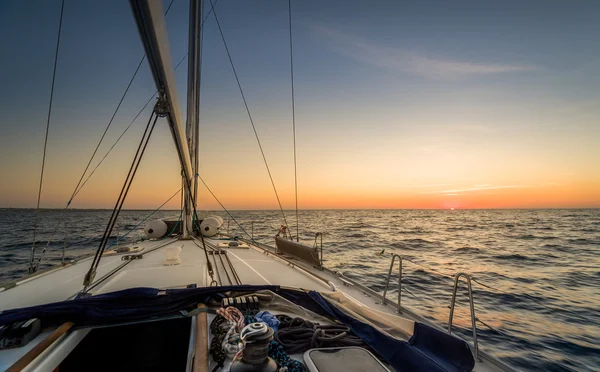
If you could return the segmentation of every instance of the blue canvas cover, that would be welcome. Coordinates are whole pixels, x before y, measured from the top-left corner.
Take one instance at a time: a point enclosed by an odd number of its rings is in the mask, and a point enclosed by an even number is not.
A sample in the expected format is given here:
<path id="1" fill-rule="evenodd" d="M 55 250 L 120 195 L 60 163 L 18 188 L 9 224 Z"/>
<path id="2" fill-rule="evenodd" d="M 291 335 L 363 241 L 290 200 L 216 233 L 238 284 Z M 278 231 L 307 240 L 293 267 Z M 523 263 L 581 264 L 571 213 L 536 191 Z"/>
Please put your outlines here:
<path id="1" fill-rule="evenodd" d="M 408 342 L 393 338 L 379 331 L 374 327 L 350 316 L 322 297 L 318 292 L 289 289 L 271 285 L 241 285 L 235 286 L 192 288 L 163 290 L 152 288 L 135 288 L 83 298 L 24 308 L 7 310 L 0 312 L 0 326 L 37 317 L 44 327 L 58 325 L 68 321 L 74 322 L 76 326 L 93 326 L 140 321 L 156 318 L 181 315 L 181 310 L 192 310 L 198 304 L 214 299 L 219 301 L 226 296 L 225 292 L 251 293 L 261 290 L 269 290 L 309 310 L 336 320 L 346 325 L 370 347 L 398 371 L 443 371 L 454 372 L 471 371 L 474 366 L 474 360 L 466 342 L 421 323 L 415 323 L 414 334 Z"/>
<path id="2" fill-rule="evenodd" d="M 347 326 L 366 343 L 398 371 L 470 371 L 474 368 L 475 362 L 467 343 L 462 340 L 423 324 L 415 322 L 415 327 L 413 335 L 408 342 L 396 339 L 381 332 L 371 325 L 362 322 L 348 315 L 332 304 L 315 291 L 311 291 L 308 295 L 323 308 L 329 315 Z"/>

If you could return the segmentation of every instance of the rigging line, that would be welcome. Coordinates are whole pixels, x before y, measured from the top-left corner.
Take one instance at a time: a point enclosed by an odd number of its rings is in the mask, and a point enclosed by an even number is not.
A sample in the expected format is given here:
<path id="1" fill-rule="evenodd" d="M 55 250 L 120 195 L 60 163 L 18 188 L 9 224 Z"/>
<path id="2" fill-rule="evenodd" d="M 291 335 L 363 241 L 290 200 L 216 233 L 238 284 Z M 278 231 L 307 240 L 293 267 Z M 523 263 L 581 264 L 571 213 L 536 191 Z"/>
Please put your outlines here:
<path id="1" fill-rule="evenodd" d="M 213 262 L 214 266 L 213 266 L 217 274 L 219 285 L 223 286 L 223 282 L 220 275 L 220 271 L 216 261 L 215 252 L 216 251 L 211 249 Z M 208 255 L 206 248 L 205 250 L 205 254 Z M 198 245 L 197 242 L 196 245 Z M 231 281 L 230 284 L 231 286 Z"/>
<path id="2" fill-rule="evenodd" d="M 117 208 L 125 187 L 130 176 L 132 171 L 132 169 L 139 154 L 140 148 L 147 133 L 151 122 L 153 117 L 155 113 L 153 111 L 149 119 L 144 132 L 142 139 L 139 144 L 131 166 L 129 170 L 126 178 L 125 183 L 122 188 L 114 208 L 109 219 L 109 223 L 108 223 L 104 233 L 101 240 L 100 245 L 94 257 L 90 271 L 91 271 L 94 265 L 104 240 L 110 223 L 114 217 L 115 212 Z"/>
<path id="3" fill-rule="evenodd" d="M 198 177 L 203 184 L 218 203 L 229 216 L 240 228 L 250 239 L 252 242 L 256 243 L 254 239 L 252 237 L 239 223 L 231 214 L 220 201 L 208 186 L 201 176 L 198 175 Z"/>
<path id="4" fill-rule="evenodd" d="M 159 116 L 154 111 L 150 117 L 143 136 L 138 147 L 133 161 L 130 168 L 126 179 L 124 183 L 104 233 L 89 270 L 85 277 L 84 281 L 85 291 L 93 279 L 95 272 L 106 246 L 109 237 L 111 233 L 127 195 L 147 146 Z M 152 122 L 152 117 L 155 120 Z M 153 125 L 149 128 L 151 123 Z"/>
<path id="5" fill-rule="evenodd" d="M 195 224 L 200 233 L 200 227 L 194 222 L 199 220 L 197 213 L 196 204 L 196 195 L 195 197 L 191 191 L 187 195 L 189 199 L 190 205 L 191 203 L 193 213 L 192 218 L 192 227 L 191 231 L 188 231 L 193 240 L 193 225 Z M 201 232 L 200 234 L 202 246 L 201 248 L 204 250 L 207 266 L 207 270 L 211 278 L 211 285 L 216 282 L 214 279 L 214 273 L 213 268 L 209 260 L 206 245 L 203 234 Z M 188 190 L 191 190 L 191 178 L 189 181 L 186 177 L 182 177 L 182 179 L 188 187 Z"/>
<path id="6" fill-rule="evenodd" d="M 135 226 L 122 236 L 118 238 L 120 240 L 124 238 L 137 229 L 140 225 L 157 212 L 178 194 L 181 192 L 182 188 L 180 188 L 180 189 L 156 209 L 150 213 L 150 214 L 145 217 Z M 171 232 L 171 233 L 166 235 L 167 237 L 171 235 L 173 233 Z M 111 246 L 115 245 L 115 243 L 112 243 Z"/>
<path id="7" fill-rule="evenodd" d="M 137 114 L 116 140 L 103 157 L 91 172 L 86 179 L 81 185 L 73 197 L 73 198 L 78 194 L 95 172 L 103 162 L 117 144 L 125 134 L 129 130 L 132 125 L 156 96 L 157 92 L 155 91 L 151 97 L 150 97 L 142 108 Z M 177 64 L 174 69 L 175 71 L 187 57 L 187 53 Z"/>
<path id="8" fill-rule="evenodd" d="M 58 225 L 53 233 L 53 234 L 44 247 L 34 267 L 34 273 L 38 269 L 43 259 L 52 239 L 54 235 L 58 228 Z M 152 115 L 151 115 L 142 139 L 142 142 L 148 130 L 148 125 L 149 127 L 152 117 Z M 62 212 L 62 216 L 60 217 L 64 218 L 68 205 L 64 208 Z M 137 157 L 140 150 L 139 146 L 138 149 L 134 158 L 134 162 L 135 162 Z M 112 215 L 111 213 L 111 217 L 109 220 L 109 224 L 110 224 L 115 212 L 115 210 L 114 209 Z M 131 167 L 129 172 L 130 172 L 127 176 L 127 180 L 131 174 Z M 114 216 L 115 220 L 112 224 L 114 228 L 114 223 L 116 223 L 116 215 L 115 217 Z M 154 130 L 154 124 L 151 129 L 150 133 L 151 135 L 153 128 Z M 108 236 L 106 236 L 106 242 L 108 242 Z M 112 233 L 112 229 L 111 227 L 109 234 L 109 236 L 111 231 Z M 101 245 L 104 239 L 103 235 L 103 240 L 101 240 Z M 144 149 L 142 152 L 146 149 L 144 145 Z M 121 198 L 121 195 L 119 195 L 119 198 Z M 104 243 L 104 246 L 106 246 L 106 243 Z M 141 159 L 141 154 L 140 156 L 140 161 Z M 117 211 L 117 215 L 118 217 L 118 213 Z M 123 191 L 122 189 L 121 194 Z M 141 142 L 140 145 L 141 147 Z M 137 166 L 136 169 L 137 171 Z"/>
<path id="9" fill-rule="evenodd" d="M 89 271 L 94 273 L 106 246 L 109 237 L 115 224 L 128 192 L 144 153 L 159 116 L 156 114 L 150 116 L 146 129 L 138 147 L 137 151 L 131 166 L 126 180 L 124 184 L 112 214 L 100 244 Z M 154 122 L 153 122 L 149 132 L 147 130 L 154 116 Z M 146 132 L 148 132 L 148 136 L 146 137 Z"/>
<path id="10" fill-rule="evenodd" d="M 141 59 L 123 94 L 108 123 L 81 176 L 75 188 L 64 209 L 60 220 L 47 243 L 44 249 L 47 249 L 57 231 L 59 226 L 64 218 L 64 214 L 69 207 L 75 197 L 87 182 L 92 175 L 121 138 L 153 98 L 149 100 L 144 107 L 136 116 L 117 140 L 82 184 L 82 182 L 96 154 L 104 139 L 116 116 L 130 88 L 146 57 L 145 54 Z M 165 13 L 165 17 L 167 15 L 174 1 L 172 0 L 171 1 Z"/>
<path id="11" fill-rule="evenodd" d="M 291 0 L 288 0 L 289 27 L 290 61 L 291 92 L 292 115 L 293 133 L 294 167 L 295 200 L 296 228 L 297 232 L 296 239 L 299 243 L 299 226 L 298 203 L 298 192 L 297 177 L 296 134 L 295 111 L 295 100 L 294 79 L 293 56 L 293 48 L 292 25 L 292 15 Z"/>
<path id="12" fill-rule="evenodd" d="M 224 261 L 222 257 L 222 251 L 219 247 L 218 251 L 213 250 L 213 257 L 217 251 L 218 252 L 219 259 L 223 268 L 230 285 L 233 285 L 233 283 L 225 265 Z M 235 276 L 234 279 L 235 281 Z"/>
<path id="13" fill-rule="evenodd" d="M 184 209 L 183 204 L 184 193 L 181 193 L 180 202 L 180 209 L 182 210 Z M 183 179 L 182 177 L 182 184 L 181 182 L 182 186 L 181 188 L 182 190 L 184 186 Z"/>
<path id="14" fill-rule="evenodd" d="M 142 108 L 134 118 L 124 130 L 111 147 L 95 167 L 78 189 L 77 188 L 75 194 L 71 197 L 71 201 L 76 196 L 102 163 L 120 140 L 123 136 L 129 129 L 143 111 L 156 95 L 158 92 L 155 91 Z M 188 56 L 187 52 L 176 65 L 173 70 L 177 70 L 183 62 Z M 204 19 L 200 27 L 202 29 L 204 23 L 210 15 L 212 9 Z M 172 0 L 169 5 L 165 13 L 167 15 L 174 1 Z M 142 63 L 145 57 L 145 55 L 140 63 Z M 219 0 L 215 1 L 215 6 L 218 1 Z M 139 65 L 138 68 L 139 71 Z M 136 72 L 137 75 L 137 69 Z M 85 170 L 84 173 L 85 176 Z"/>
<path id="15" fill-rule="evenodd" d="M 67 207 L 69 206 L 77 192 L 80 185 L 96 154 L 116 116 L 116 115 L 130 88 L 134 80 L 146 57 L 145 54 L 140 61 L 124 92 L 106 127 L 104 131 L 83 172 L 75 188 L 71 197 L 67 203 Z"/>
<path id="16" fill-rule="evenodd" d="M 174 0 L 171 0 L 171 1 L 167 8 L 165 12 L 165 16 L 167 15 L 170 9 L 174 2 Z"/>
<path id="17" fill-rule="evenodd" d="M 33 239 L 30 260 L 29 272 L 32 273 L 35 250 L 37 227 L 43 180 L 45 165 L 48 138 L 50 123 L 52 108 L 53 98 L 56 76 L 58 58 L 64 10 L 65 1 L 62 0 L 61 7 L 58 30 L 56 47 L 55 51 L 54 62 L 51 86 L 47 119 L 43 152 L 38 194 L 36 210 L 35 211 L 34 224 Z"/>
<path id="18" fill-rule="evenodd" d="M 130 80 L 117 105 L 102 135 L 95 149 L 92 154 L 88 163 L 85 168 L 73 193 L 67 204 L 67 208 L 72 201 L 72 200 L 78 191 L 78 189 L 97 152 L 114 120 L 131 86 L 141 67 L 146 57 L 145 53 L 139 63 Z M 175 0 L 171 0 L 171 1 L 165 13 L 165 17 L 167 15 L 174 1 Z"/>
<path id="19" fill-rule="evenodd" d="M 237 274 L 230 261 L 228 256 L 226 254 L 227 252 L 217 246 L 213 246 L 211 247 L 213 254 L 213 259 L 214 255 L 218 253 L 219 260 L 224 270 L 226 276 L 230 284 L 231 285 L 235 285 L 231 279 L 232 275 L 234 280 L 239 286 L 241 283 Z M 223 255 L 225 255 L 227 261 L 230 269 L 232 273 L 231 277 L 224 262 Z"/>
<path id="20" fill-rule="evenodd" d="M 106 237 L 103 249 L 103 252 L 106 245 L 111 234 L 119 214 L 121 210 L 126 198 L 132 183 L 148 144 L 151 136 L 155 127 L 155 125 L 159 117 L 159 116 L 155 114 L 154 121 L 146 138 L 138 158 L 130 178 L 129 182 L 121 200 L 120 204 L 116 212 L 110 228 Z"/>
<path id="21" fill-rule="evenodd" d="M 229 50 L 218 18 L 216 10 L 214 10 L 214 5 L 212 0 L 209 0 L 211 5 L 211 10 L 213 14 L 217 24 L 221 38 L 223 42 L 229 61 L 231 66 L 244 104 L 251 124 L 262 156 L 278 203 L 286 226 L 288 225 L 286 217 L 277 191 L 274 182 L 265 154 L 263 149 L 252 117 L 243 90 L 236 70 Z"/>
<path id="22" fill-rule="evenodd" d="M 122 239 L 124 238 L 132 232 L 134 231 L 143 223 L 149 218 L 157 212 L 171 200 L 178 194 L 182 191 L 182 188 L 181 188 L 176 192 L 163 203 L 156 209 L 147 216 L 144 218 L 135 226 L 122 236 L 117 239 Z"/>
<path id="23" fill-rule="evenodd" d="M 229 283 L 229 285 L 233 285 L 233 283 L 225 265 L 224 261 L 222 257 L 226 252 L 219 248 L 209 243 L 207 246 L 211 249 L 214 264 L 217 271 L 217 275 L 219 276 L 219 281 L 222 286 L 221 278 L 220 278 L 218 265 L 216 261 L 215 256 L 218 254 L 220 262 Z M 197 228 L 200 234 L 203 235 L 196 221 L 193 221 Z M 234 280 L 237 280 L 235 276 L 234 274 Z M 199 246 L 196 242 L 195 244 Z"/>
<path id="24" fill-rule="evenodd" d="M 156 97 L 157 92 L 155 91 L 142 108 L 121 134 L 116 140 L 103 157 L 91 172 L 73 196 L 71 200 L 80 192 L 83 187 L 110 153 L 136 120 L 152 100 L 152 99 Z M 186 53 L 175 66 L 173 70 L 177 70 L 183 62 L 188 56 L 188 53 Z M 201 25 L 201 29 L 210 14 L 210 12 L 204 19 Z M 165 14 L 167 14 L 174 0 L 172 0 Z M 215 1 L 215 4 L 219 1 Z"/>
<path id="25" fill-rule="evenodd" d="M 208 257 L 207 246 L 204 240 L 203 234 L 200 232 L 201 241 L 202 245 L 198 244 L 197 238 L 192 235 L 192 242 L 199 248 L 203 250 L 205 254 L 205 258 L 207 265 L 207 270 L 211 278 L 211 283 L 209 284 L 216 283 L 222 286 L 221 282 L 219 270 L 215 261 L 214 260 L 217 273 L 218 283 L 214 278 L 214 271 L 211 263 Z M 197 224 L 193 218 L 194 225 L 200 230 Z M 214 252 L 211 247 L 211 252 L 215 253 Z M 214 253 L 213 255 L 213 261 L 214 259 Z"/>
<path id="26" fill-rule="evenodd" d="M 56 233 L 65 216 L 66 211 L 75 197 L 87 182 L 93 173 L 108 154 L 112 148 L 109 151 L 85 181 L 82 185 L 82 182 L 97 152 L 121 105 L 127 93 L 145 58 L 145 54 L 137 67 L 135 72 L 130 81 L 117 106 L 112 116 L 88 162 L 72 194 L 63 210 L 59 221 L 43 249 L 42 253 L 36 264 L 34 271 L 36 271 L 40 264 L 44 255 Z M 127 129 L 132 125 L 130 124 Z M 139 116 L 139 112 L 137 118 Z"/>
<path id="27" fill-rule="evenodd" d="M 227 254 L 226 257 L 226 261 L 227 261 L 230 268 L 238 285 L 239 285 L 243 284 L 232 263 Z"/>
<path id="28" fill-rule="evenodd" d="M 156 96 L 157 92 L 154 93 L 121 134 L 109 149 L 103 157 L 90 173 L 84 181 L 79 187 L 71 198 L 71 202 L 74 198 L 82 189 L 87 183 L 88 181 L 100 166 L 121 139 L 145 109 L 152 100 Z M 63 214 L 61 215 L 61 219 L 57 225 L 46 245 L 45 249 L 48 248 L 61 223 L 64 218 L 64 214 L 68 208 L 70 201 L 63 210 Z M 187 57 L 187 54 L 179 61 L 174 70 L 176 70 Z M 45 253 L 45 250 L 42 252 Z"/>
<path id="29" fill-rule="evenodd" d="M 78 194 L 88 181 L 103 162 L 110 153 L 125 134 L 150 103 L 156 95 L 156 91 L 145 104 L 143 107 L 129 124 L 116 140 L 99 162 L 90 173 L 85 180 L 76 191 L 72 198 L 72 199 Z"/>

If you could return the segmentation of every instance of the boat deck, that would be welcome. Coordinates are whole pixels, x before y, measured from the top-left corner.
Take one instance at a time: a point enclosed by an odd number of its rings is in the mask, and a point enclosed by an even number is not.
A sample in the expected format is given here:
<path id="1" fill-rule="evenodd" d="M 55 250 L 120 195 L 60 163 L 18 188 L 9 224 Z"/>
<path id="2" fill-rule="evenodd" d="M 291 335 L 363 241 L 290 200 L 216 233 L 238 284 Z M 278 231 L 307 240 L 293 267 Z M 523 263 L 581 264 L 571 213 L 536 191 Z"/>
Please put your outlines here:
<path id="1" fill-rule="evenodd" d="M 249 244 L 249 248 L 224 248 L 225 254 L 217 254 L 214 248 L 223 240 L 204 238 L 209 247 L 208 252 L 215 271 L 214 278 L 219 285 L 236 284 L 230 267 L 234 268 L 242 284 L 259 285 L 270 284 L 318 291 L 322 293 L 342 292 L 356 306 L 370 309 L 381 314 L 397 315 L 396 308 L 385 303 L 375 293 L 332 272 L 314 268 L 290 257 L 280 256 L 264 246 Z M 205 287 L 211 284 L 204 250 L 193 240 L 168 239 L 159 241 L 150 240 L 136 243 L 143 250 L 137 253 L 141 258 L 130 260 L 123 259 L 128 253 L 103 256 L 100 263 L 94 283 L 89 288 L 90 294 L 99 294 L 137 287 L 168 288 Z M 83 279 L 91 262 L 91 257 L 22 280 L 0 289 L 0 310 L 24 307 L 72 299 L 83 289 Z M 476 367 L 476 371 L 510 370 L 509 367 L 481 352 Z M 166 250 L 181 246 L 180 265 L 165 265 Z M 25 353 L 28 348 L 0 351 L 0 359 L 6 358 L 15 360 Z M 403 310 L 402 316 L 412 321 L 428 322 L 415 314 Z M 86 330 L 77 330 L 72 337 Z M 226 262 L 225 255 L 229 258 L 231 266 Z"/>
<path id="2" fill-rule="evenodd" d="M 207 268 L 206 257 L 202 248 L 198 247 L 193 240 L 171 240 L 158 242 L 150 240 L 134 244 L 144 249 L 141 253 L 143 258 L 126 261 L 121 260 L 126 254 L 111 255 L 102 257 L 95 280 L 89 292 L 95 294 L 111 292 L 134 287 L 171 288 L 179 288 L 194 285 L 198 287 L 210 286 L 211 281 Z M 91 257 L 67 266 L 57 268 L 17 282 L 14 288 L 0 289 L 0 310 L 25 307 L 66 300 L 77 294 L 83 287 L 83 280 L 91 262 Z M 302 270 L 290 270 L 289 265 L 285 262 L 254 248 L 226 248 L 225 251 L 243 284 L 259 285 L 270 284 L 323 291 L 332 290 L 327 284 Z M 181 246 L 181 265 L 165 266 L 164 247 Z M 218 257 L 214 264 L 212 251 L 209 256 L 215 271 L 214 278 L 219 282 L 216 270 L 220 270 L 222 285 L 236 284 L 229 282 Z M 215 246 L 220 241 L 207 239 L 205 243 Z"/>

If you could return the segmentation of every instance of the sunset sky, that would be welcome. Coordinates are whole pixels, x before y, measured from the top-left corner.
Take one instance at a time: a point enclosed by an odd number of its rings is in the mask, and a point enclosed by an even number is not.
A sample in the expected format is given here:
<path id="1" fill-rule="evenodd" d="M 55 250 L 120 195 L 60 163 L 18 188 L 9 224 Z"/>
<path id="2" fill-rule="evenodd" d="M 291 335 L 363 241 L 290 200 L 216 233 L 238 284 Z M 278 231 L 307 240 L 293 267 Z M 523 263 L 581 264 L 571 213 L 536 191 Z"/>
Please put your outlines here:
<path id="1" fill-rule="evenodd" d="M 293 0 L 299 208 L 495 208 L 600 207 L 600 1 L 422 1 Z M 127 1 L 66 1 L 41 206 L 47 208 L 64 207 L 144 51 Z M 60 0 L 16 1 L 0 1 L 0 82 L 0 207 L 35 207 L 37 194 L 60 5 Z M 294 207 L 294 184 L 287 1 L 219 0 L 216 9 L 285 209 Z M 273 209 L 278 206 L 214 19 L 211 15 L 205 25 L 202 73 L 200 148 L 200 174 L 228 209 Z M 166 120 L 161 120 L 152 138 L 124 208 L 156 208 L 181 187 L 180 168 Z M 147 108 L 73 202 L 72 208 L 113 208 L 150 112 Z M 148 66 L 144 64 L 92 164 L 96 164 L 155 90 Z M 186 54 L 187 46 L 188 1 L 175 0 L 167 19 L 174 64 Z M 200 186 L 199 209 L 220 209 L 212 197 Z M 176 73 L 180 99 L 185 99 L 187 60 Z M 178 196 L 166 208 L 180 208 Z"/>

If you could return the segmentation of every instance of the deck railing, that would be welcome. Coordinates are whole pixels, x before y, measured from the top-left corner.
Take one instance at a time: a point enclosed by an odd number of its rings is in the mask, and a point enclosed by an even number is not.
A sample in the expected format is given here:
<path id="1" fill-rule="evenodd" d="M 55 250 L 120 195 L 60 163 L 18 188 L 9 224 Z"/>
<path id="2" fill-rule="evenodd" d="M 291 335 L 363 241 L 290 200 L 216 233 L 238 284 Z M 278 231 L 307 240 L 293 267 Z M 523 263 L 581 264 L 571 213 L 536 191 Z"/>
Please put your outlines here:
<path id="1" fill-rule="evenodd" d="M 451 302 L 447 329 L 450 335 L 452 332 L 452 325 L 454 312 L 456 301 L 456 295 L 460 278 L 463 277 L 466 279 L 469 298 L 469 302 L 474 346 L 474 358 L 479 360 L 479 353 L 477 333 L 476 319 L 472 288 L 472 276 L 464 272 L 460 272 L 454 275 L 454 282 Z M 397 312 L 402 314 L 402 308 L 401 304 L 402 296 L 402 283 L 403 261 L 403 257 L 397 254 L 392 254 L 391 261 L 383 293 L 383 304 L 387 306 L 386 297 L 393 269 L 396 259 L 399 261 L 398 278 L 398 291 Z"/>

